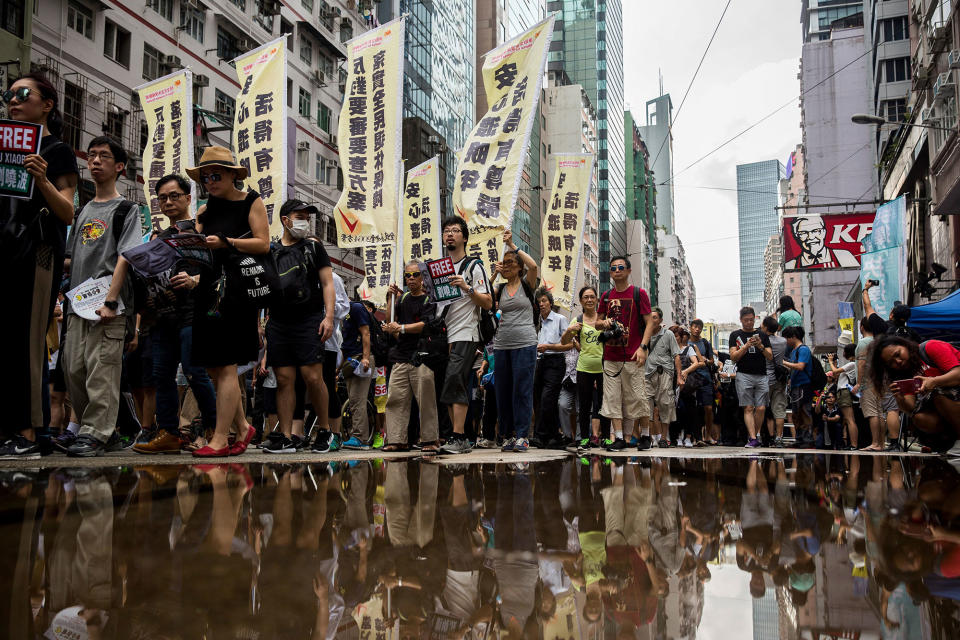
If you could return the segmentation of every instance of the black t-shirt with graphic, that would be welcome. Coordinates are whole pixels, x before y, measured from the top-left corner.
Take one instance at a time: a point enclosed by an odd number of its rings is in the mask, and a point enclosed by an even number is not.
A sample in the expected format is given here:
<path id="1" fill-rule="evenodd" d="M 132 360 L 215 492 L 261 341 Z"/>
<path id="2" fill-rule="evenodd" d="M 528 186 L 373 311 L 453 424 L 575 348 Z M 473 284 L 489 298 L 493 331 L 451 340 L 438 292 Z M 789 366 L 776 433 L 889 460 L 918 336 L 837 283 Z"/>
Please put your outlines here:
<path id="1" fill-rule="evenodd" d="M 747 352 L 743 354 L 737 362 L 737 372 L 755 375 L 767 375 L 766 363 L 766 359 L 763 354 L 761 347 L 750 347 Z M 729 344 L 738 348 L 742 348 L 752 336 L 759 336 L 763 348 L 768 348 L 771 346 L 768 336 L 759 330 L 755 330 L 748 332 L 741 330 L 737 330 L 731 333 L 729 340 Z"/>

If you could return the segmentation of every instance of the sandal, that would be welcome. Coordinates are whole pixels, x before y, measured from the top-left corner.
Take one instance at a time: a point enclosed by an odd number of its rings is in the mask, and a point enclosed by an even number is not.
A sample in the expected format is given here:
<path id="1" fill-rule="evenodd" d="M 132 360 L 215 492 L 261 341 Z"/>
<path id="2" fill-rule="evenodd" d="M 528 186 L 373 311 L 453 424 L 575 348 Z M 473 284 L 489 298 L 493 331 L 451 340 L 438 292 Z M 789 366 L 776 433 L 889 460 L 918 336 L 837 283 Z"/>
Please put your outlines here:
<path id="1" fill-rule="evenodd" d="M 192 452 L 196 451 L 208 445 L 206 438 L 199 436 L 192 442 L 186 444 L 182 447 L 184 451 Z"/>
<path id="2" fill-rule="evenodd" d="M 439 453 L 439 445 L 436 441 L 421 443 L 421 452 L 425 454 L 435 454 Z"/>

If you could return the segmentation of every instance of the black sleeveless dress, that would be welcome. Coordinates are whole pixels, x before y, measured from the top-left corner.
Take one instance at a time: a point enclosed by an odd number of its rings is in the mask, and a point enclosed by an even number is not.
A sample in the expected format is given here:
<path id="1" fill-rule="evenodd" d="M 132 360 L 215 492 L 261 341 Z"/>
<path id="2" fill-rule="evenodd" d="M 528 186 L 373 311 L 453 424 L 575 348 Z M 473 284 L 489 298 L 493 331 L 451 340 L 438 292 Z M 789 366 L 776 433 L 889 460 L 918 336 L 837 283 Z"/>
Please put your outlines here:
<path id="1" fill-rule="evenodd" d="M 257 359 L 259 348 L 258 325 L 259 311 L 230 296 L 230 290 L 237 290 L 228 283 L 225 288 L 227 296 L 219 301 L 218 284 L 227 257 L 235 248 L 216 249 L 213 253 L 213 268 L 201 270 L 194 309 L 191 357 L 193 366 L 216 367 L 230 365 L 243 365 Z M 250 208 L 259 195 L 256 191 L 250 191 L 244 200 L 232 201 L 211 196 L 207 202 L 206 209 L 197 219 L 206 235 L 222 233 L 229 238 L 240 238 L 251 231 L 248 219 Z M 230 278 L 228 269 L 226 278 Z"/>

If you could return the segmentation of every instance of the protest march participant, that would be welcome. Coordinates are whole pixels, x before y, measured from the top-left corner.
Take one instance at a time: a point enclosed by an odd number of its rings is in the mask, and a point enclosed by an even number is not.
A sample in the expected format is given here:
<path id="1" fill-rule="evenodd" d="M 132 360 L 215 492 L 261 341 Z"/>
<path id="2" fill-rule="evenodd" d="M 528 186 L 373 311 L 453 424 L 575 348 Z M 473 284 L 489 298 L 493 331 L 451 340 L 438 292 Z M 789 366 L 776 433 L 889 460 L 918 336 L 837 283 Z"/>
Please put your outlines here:
<path id="1" fill-rule="evenodd" d="M 421 335 L 427 323 L 436 316 L 436 307 L 424 290 L 422 273 L 416 260 L 405 265 L 403 277 L 407 292 L 392 284 L 389 297 L 394 305 L 394 320 L 384 325 L 384 332 L 393 337 L 395 341 L 389 352 L 389 361 L 392 366 L 389 382 L 385 413 L 386 444 L 383 451 L 399 451 L 408 450 L 408 425 L 412 408 L 412 399 L 416 400 L 419 411 L 419 428 L 421 451 L 425 453 L 435 453 L 438 449 L 439 430 L 435 390 L 434 373 L 427 364 L 418 361 L 416 356 Z"/>
<path id="2" fill-rule="evenodd" d="M 631 434 L 635 420 L 639 429 L 638 450 L 648 450 L 652 443 L 649 424 L 650 410 L 647 395 L 644 368 L 650 347 L 654 323 L 648 294 L 645 290 L 629 283 L 631 264 L 628 258 L 619 255 L 610 261 L 610 272 L 614 287 L 601 296 L 598 311 L 601 320 L 595 326 L 604 332 L 600 337 L 604 342 L 603 370 L 604 376 L 603 405 L 600 414 L 612 420 L 612 446 L 623 449 L 615 440 L 625 441 L 625 420 L 629 421 Z"/>
<path id="3" fill-rule="evenodd" d="M 153 323 L 150 330 L 153 354 L 153 373 L 156 383 L 156 398 L 157 428 L 151 441 L 134 443 L 133 451 L 144 454 L 165 453 L 178 453 L 181 449 L 179 408 L 180 403 L 177 385 L 177 369 L 181 367 L 199 407 L 204 430 L 214 431 L 216 423 L 216 396 L 212 381 L 204 368 L 192 364 L 191 357 L 193 331 L 194 291 L 200 280 L 200 267 L 186 260 L 181 260 L 172 267 L 156 277 L 145 278 L 146 300 L 143 314 L 149 314 Z M 196 225 L 189 212 L 191 200 L 190 185 L 182 176 L 173 174 L 162 177 L 157 183 L 155 189 L 162 213 L 167 217 L 170 226 L 158 233 L 157 238 L 166 238 L 182 233 L 197 233 Z"/>
<path id="4" fill-rule="evenodd" d="M 782 337 L 775 334 L 779 328 L 778 319 L 771 316 L 766 316 L 761 323 L 761 330 L 768 338 L 773 356 L 771 360 L 766 360 L 766 367 L 769 393 L 768 397 L 767 430 L 769 435 L 773 440 L 772 446 L 781 449 L 784 445 L 782 439 L 788 401 L 786 386 L 789 379 L 789 370 L 781 365 L 787 348 L 787 341 Z M 759 425 L 757 429 L 759 434 Z"/>
<path id="5" fill-rule="evenodd" d="M 342 447 L 346 449 L 369 449 L 370 428 L 367 404 L 373 369 L 377 366 L 371 350 L 371 317 L 365 306 L 360 301 L 351 301 L 349 311 L 342 324 L 343 343 L 341 350 L 343 361 L 341 371 L 347 387 L 348 401 L 351 419 L 351 428 L 349 433 L 343 435 Z"/>
<path id="6" fill-rule="evenodd" d="M 796 441 L 799 446 L 814 446 L 813 421 L 813 395 L 815 390 L 813 383 L 813 354 L 809 347 L 803 343 L 805 333 L 802 326 L 790 326 L 782 331 L 782 336 L 787 340 L 787 352 L 782 365 L 791 370 L 790 387 L 790 396 L 792 407 L 792 417 L 796 430 Z"/>
<path id="7" fill-rule="evenodd" d="M 675 333 L 663 324 L 663 311 L 656 306 L 652 311 L 653 325 L 649 354 L 645 363 L 646 391 L 646 400 L 649 404 L 653 420 L 652 435 L 654 444 L 664 447 L 669 446 L 670 437 L 669 426 L 676 418 L 675 381 L 677 386 L 683 384 L 683 375 L 680 359 L 680 350 Z M 615 442 L 611 449 L 624 449 Z"/>
<path id="8" fill-rule="evenodd" d="M 836 375 L 837 387 L 837 405 L 847 432 L 848 450 L 856 450 L 859 434 L 854 412 L 854 398 L 859 389 L 857 376 L 856 345 L 851 343 L 843 346 L 843 355 L 846 362 L 841 366 L 837 367 L 837 357 L 832 354 L 829 361 L 832 374 Z"/>
<path id="9" fill-rule="evenodd" d="M 580 288 L 578 296 L 583 312 L 576 320 L 569 325 L 561 340 L 562 344 L 574 344 L 579 351 L 576 370 L 577 374 L 578 422 L 579 427 L 578 442 L 578 450 L 585 450 L 591 446 L 598 446 L 600 434 L 600 417 L 603 389 L 603 371 L 602 367 L 603 345 L 598 339 L 600 331 L 596 326 L 598 322 L 597 306 L 598 298 L 596 289 L 590 285 Z"/>
<path id="10" fill-rule="evenodd" d="M 494 269 L 506 280 L 497 287 L 496 304 L 501 316 L 500 324 L 493 342 L 495 369 L 494 382 L 501 435 L 505 440 L 501 450 L 523 452 L 529 448 L 528 433 L 533 415 L 535 368 L 537 364 L 538 341 L 537 322 L 541 314 L 534 301 L 538 270 L 536 263 L 527 253 L 516 249 L 509 230 L 504 232 L 505 246 L 509 248 Z M 558 413 L 555 409 L 554 416 L 558 420 Z"/>
<path id="11" fill-rule="evenodd" d="M 553 310 L 553 295 L 548 290 L 540 290 L 535 293 L 541 327 L 538 332 L 537 355 L 533 394 L 535 408 L 535 425 L 534 434 L 536 441 L 536 446 L 558 448 L 564 445 L 561 429 L 559 398 L 566 368 L 566 352 L 573 348 L 573 344 L 562 345 L 561 339 L 569 323 L 567 318 Z"/>
<path id="12" fill-rule="evenodd" d="M 752 448 L 760 446 L 758 435 L 763 422 L 769 391 L 766 361 L 772 360 L 773 356 L 769 339 L 766 334 L 754 328 L 755 314 L 753 307 L 743 307 L 740 312 L 741 329 L 732 332 L 729 339 L 731 359 L 736 363 L 737 373 L 735 380 L 739 401 L 744 413 L 744 422 L 748 432 L 749 439 L 745 446 Z"/>
<path id="13" fill-rule="evenodd" d="M 257 191 L 242 191 L 236 187 L 237 181 L 247 179 L 248 170 L 235 162 L 230 151 L 224 147 L 212 146 L 205 149 L 197 166 L 186 169 L 190 178 L 204 186 L 210 196 L 197 213 L 197 230 L 206 236 L 206 247 L 213 251 L 213 267 L 201 271 L 194 307 L 194 331 L 191 357 L 194 365 L 206 367 L 215 385 L 217 396 L 217 417 L 215 434 L 207 445 L 193 452 L 194 457 L 218 457 L 243 453 L 256 431 L 247 424 L 238 381 L 237 367 L 257 360 L 259 350 L 258 309 L 243 298 L 238 284 L 239 270 L 230 269 L 231 257 L 238 254 L 263 255 L 269 253 L 269 230 L 265 206 Z M 232 424 L 237 438 L 231 447 L 228 440 Z"/>
<path id="14" fill-rule="evenodd" d="M 487 279 L 480 260 L 466 255 L 465 249 L 470 234 L 466 222 L 456 215 L 442 220 L 442 238 L 447 255 L 453 260 L 455 273 L 449 280 L 450 285 L 460 288 L 464 295 L 453 302 L 445 309 L 443 315 L 446 326 L 449 352 L 444 383 L 439 399 L 440 403 L 447 405 L 453 429 L 453 436 L 440 448 L 443 453 L 466 453 L 473 447 L 463 432 L 469 403 L 468 389 L 478 346 L 482 347 L 479 332 L 480 310 L 492 308 L 493 299 L 489 291 Z"/>
<path id="15" fill-rule="evenodd" d="M 333 319 L 334 323 L 334 331 L 324 344 L 323 378 L 327 391 L 327 414 L 318 414 L 319 428 L 311 449 L 315 452 L 323 453 L 339 450 L 342 443 L 340 432 L 342 406 L 337 390 L 337 376 L 343 337 L 341 330 L 342 323 L 349 312 L 350 304 L 342 278 L 334 271 L 332 275 L 335 298 Z"/>
<path id="16" fill-rule="evenodd" d="M 694 319 L 690 325 L 690 338 L 689 343 L 695 347 L 699 353 L 704 365 L 693 373 L 702 380 L 702 385 L 696 390 L 696 398 L 699 405 L 703 408 L 704 422 L 702 441 L 708 445 L 715 445 L 718 435 L 714 424 L 715 408 L 715 393 L 713 381 L 713 375 L 716 365 L 713 347 L 709 340 L 701 336 L 705 324 L 699 319 Z"/>
<path id="17" fill-rule="evenodd" d="M 63 125 L 56 88 L 43 75 L 30 73 L 15 79 L 3 96 L 9 119 L 42 125 L 39 153 L 26 155 L 24 166 L 35 182 L 32 199 L 0 198 L 0 258 L 5 264 L 5 290 L 7 305 L 18 312 L 7 314 L 5 324 L 8 335 L 16 337 L 5 344 L 5 362 L 13 374 L 0 387 L 0 400 L 7 411 L 0 440 L 8 443 L 14 455 L 36 457 L 41 453 L 34 430 L 44 426 L 43 373 L 47 355 L 45 338 L 62 277 L 67 226 L 72 222 L 74 213 L 73 202 L 78 180 L 76 157 L 73 150 L 59 139 Z"/>
<path id="18" fill-rule="evenodd" d="M 796 308 L 793 298 L 787 294 L 780 297 L 777 312 L 778 327 L 781 330 L 791 326 L 802 326 L 803 322 L 802 317 Z"/>
<path id="19" fill-rule="evenodd" d="M 294 198 L 285 202 L 279 210 L 283 232 L 280 240 L 272 249 L 280 281 L 279 298 L 271 302 L 266 330 L 267 347 L 266 351 L 267 363 L 274 371 L 277 379 L 277 412 L 280 431 L 272 433 L 262 448 L 265 453 L 294 453 L 298 448 L 293 440 L 293 417 L 296 400 L 295 387 L 298 371 L 304 382 L 317 416 L 327 415 L 327 389 L 323 379 L 324 342 L 333 334 L 335 295 L 330 260 L 322 244 L 308 237 L 311 215 L 319 215 L 319 209 Z"/>
<path id="20" fill-rule="evenodd" d="M 120 397 L 121 362 L 125 343 L 130 342 L 130 349 L 135 348 L 136 335 L 127 340 L 132 331 L 134 310 L 133 287 L 128 275 L 129 264 L 120 254 L 141 244 L 139 206 L 121 197 L 116 188 L 117 177 L 124 171 L 127 159 L 126 151 L 112 138 L 103 136 L 92 139 L 88 147 L 87 165 L 96 187 L 96 196 L 77 213 L 68 248 L 71 261 L 71 283 L 75 287 L 92 278 L 112 276 L 102 307 L 96 310 L 99 321 L 88 320 L 77 316 L 74 304 L 68 308 L 67 331 L 69 336 L 64 354 L 64 373 L 73 407 L 81 426 L 76 441 L 66 449 L 69 456 L 92 457 L 120 447 L 116 426 Z"/>

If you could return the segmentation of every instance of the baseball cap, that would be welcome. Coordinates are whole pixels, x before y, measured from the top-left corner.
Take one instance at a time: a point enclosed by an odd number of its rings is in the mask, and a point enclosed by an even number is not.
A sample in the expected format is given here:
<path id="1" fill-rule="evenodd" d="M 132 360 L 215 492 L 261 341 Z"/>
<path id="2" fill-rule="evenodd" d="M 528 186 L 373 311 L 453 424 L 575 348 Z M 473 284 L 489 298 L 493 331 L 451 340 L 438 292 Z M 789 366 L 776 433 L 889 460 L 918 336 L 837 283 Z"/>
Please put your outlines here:
<path id="1" fill-rule="evenodd" d="M 290 199 L 283 203 L 280 209 L 280 217 L 286 216 L 295 211 L 306 211 L 315 214 L 320 214 L 319 209 L 315 206 L 307 203 L 298 199 Z"/>
<path id="2" fill-rule="evenodd" d="M 909 319 L 911 315 L 911 308 L 905 305 L 901 304 L 896 304 L 893 308 L 891 314 L 893 319 L 906 323 Z"/>

